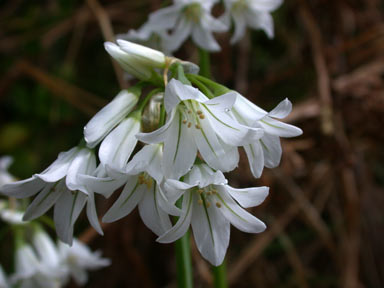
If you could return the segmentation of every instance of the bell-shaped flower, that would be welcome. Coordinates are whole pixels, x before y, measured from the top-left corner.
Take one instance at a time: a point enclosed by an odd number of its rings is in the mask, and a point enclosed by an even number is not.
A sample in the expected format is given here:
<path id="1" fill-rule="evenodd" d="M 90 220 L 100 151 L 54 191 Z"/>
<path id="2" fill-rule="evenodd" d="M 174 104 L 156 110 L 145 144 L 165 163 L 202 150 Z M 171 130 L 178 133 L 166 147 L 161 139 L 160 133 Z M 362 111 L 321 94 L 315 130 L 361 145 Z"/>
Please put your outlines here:
<path id="1" fill-rule="evenodd" d="M 177 179 L 187 173 L 194 163 L 198 150 L 202 157 L 211 167 L 225 172 L 233 170 L 238 164 L 239 156 L 237 147 L 254 141 L 262 136 L 262 129 L 246 127 L 230 117 L 228 113 L 236 100 L 237 94 L 233 92 L 228 93 L 210 100 L 202 93 L 197 89 L 191 86 L 185 85 L 173 78 L 166 87 L 164 101 L 165 109 L 168 115 L 165 125 L 150 133 L 141 133 L 137 135 L 138 139 L 146 143 L 164 143 L 164 156 L 162 162 L 162 167 L 166 178 L 170 178 Z"/>
<path id="2" fill-rule="evenodd" d="M 58 158 L 43 172 L 28 179 L 4 185 L 0 191 L 9 197 L 24 198 L 37 195 L 28 207 L 24 215 L 23 220 L 32 220 L 38 218 L 54 206 L 54 218 L 56 230 L 58 235 L 61 240 L 67 243 L 71 243 L 73 234 L 73 226 L 84 206 L 87 204 L 87 216 L 92 226 L 102 235 L 102 231 L 97 216 L 94 196 L 94 192 L 102 194 L 111 194 L 106 190 L 111 188 L 110 182 L 111 178 L 102 179 L 95 184 L 91 185 L 88 180 L 80 175 L 92 175 L 96 168 L 96 157 L 91 149 L 79 147 L 75 147 L 68 151 L 59 154 Z M 97 189 L 93 188 L 98 185 Z"/>
<path id="3" fill-rule="evenodd" d="M 7 277 L 1 265 L 0 266 L 0 288 L 8 288 L 10 287 L 8 281 Z"/>
<path id="4" fill-rule="evenodd" d="M 110 42 L 105 42 L 104 46 L 106 50 L 121 66 L 125 71 L 141 80 L 148 80 L 152 79 L 154 73 L 156 68 L 164 68 L 166 63 L 166 59 L 165 55 L 161 52 L 138 44 L 124 40 L 118 39 L 117 44 Z"/>
<path id="5" fill-rule="evenodd" d="M 214 171 L 205 164 L 200 164 L 194 166 L 190 172 L 185 176 L 183 182 L 171 179 L 166 180 L 164 186 L 164 190 L 170 202 L 174 203 L 179 197 L 183 196 L 181 211 L 179 219 L 173 227 L 157 239 L 158 242 L 165 243 L 173 242 L 183 236 L 191 224 L 196 244 L 198 249 L 204 258 L 208 260 L 211 264 L 217 266 L 221 264 L 225 256 L 230 237 L 230 223 L 242 231 L 250 233 L 258 233 L 264 231 L 266 227 L 265 224 L 242 208 L 253 207 L 262 203 L 268 194 L 268 188 L 264 187 L 240 189 L 233 188 L 227 184 L 227 181 L 221 171 Z"/>
<path id="6" fill-rule="evenodd" d="M 286 117 L 292 111 L 292 104 L 287 98 L 281 102 L 271 111 L 268 113 L 239 94 L 232 110 L 234 117 L 241 123 L 248 126 L 263 129 L 264 133 L 263 137 L 252 143 L 245 145 L 244 146 L 250 165 L 251 171 L 256 178 L 260 177 L 264 167 L 273 168 L 278 166 L 281 160 L 282 150 L 279 137 L 294 137 L 302 134 L 302 130 L 299 128 L 289 124 L 279 121 L 273 118 L 281 119 Z"/>
<path id="7" fill-rule="evenodd" d="M 134 107 L 137 103 L 140 96 L 138 89 L 129 89 L 127 90 L 123 90 L 108 104 L 99 111 L 87 124 L 84 128 L 84 137 L 87 143 L 88 147 L 93 148 L 102 140 L 103 140 L 108 133 L 115 127 L 132 111 Z"/>
<path id="8" fill-rule="evenodd" d="M 218 0 L 175 0 L 173 5 L 160 9 L 150 14 L 149 19 L 140 29 L 137 36 L 148 39 L 153 33 L 165 38 L 164 44 L 167 51 L 173 52 L 178 49 L 191 34 L 192 39 L 197 46 L 209 51 L 219 51 L 220 47 L 213 36 L 213 32 L 223 32 L 227 30 L 227 26 L 210 14 L 212 7 Z M 170 32 L 169 36 L 163 31 Z"/>
<path id="9" fill-rule="evenodd" d="M 111 260 L 101 257 L 100 251 L 92 252 L 88 246 L 76 239 L 73 240 L 73 245 L 71 246 L 61 242 L 58 243 L 58 247 L 59 257 L 62 265 L 67 268 L 70 275 L 74 278 L 75 282 L 79 285 L 84 285 L 88 280 L 87 270 L 95 270 L 111 265 Z M 67 276 L 63 284 L 64 284 L 69 280 Z"/>
<path id="10" fill-rule="evenodd" d="M 130 113 L 128 117 L 121 121 L 119 125 L 112 130 L 102 142 L 100 146 L 99 153 L 99 158 L 101 163 L 105 166 L 115 170 L 124 170 L 127 163 L 137 143 L 137 138 L 134 136 L 139 133 L 141 125 L 140 121 L 141 119 L 141 115 L 139 111 Z"/>
<path id="11" fill-rule="evenodd" d="M 239 41 L 244 36 L 247 26 L 248 26 L 254 29 L 263 29 L 269 38 L 274 38 L 274 25 L 271 13 L 275 10 L 282 4 L 283 0 L 260 0 L 256 1 L 252 0 L 224 0 L 226 11 L 220 19 L 230 27 L 231 19 L 233 19 L 234 25 L 234 34 L 231 39 L 231 43 L 233 44 Z"/>
<path id="12" fill-rule="evenodd" d="M 15 267 L 15 272 L 10 278 L 10 283 L 16 287 L 25 287 L 48 288 L 57 288 L 61 286 L 61 279 L 56 274 L 54 270 L 43 262 L 41 260 L 30 245 L 25 244 L 21 244 L 16 250 Z"/>
<path id="13" fill-rule="evenodd" d="M 6 184 L 16 181 L 15 177 L 8 172 L 8 169 L 11 165 L 13 161 L 13 158 L 10 156 L 2 156 L 4 157 L 0 157 L 0 187 Z"/>
<path id="14" fill-rule="evenodd" d="M 159 185 L 163 179 L 162 168 L 161 170 L 162 149 L 162 145 L 145 145 L 133 158 L 128 164 L 124 171 L 115 171 L 115 178 L 124 178 L 126 183 L 119 197 L 113 205 L 104 216 L 102 222 L 112 222 L 122 218 L 129 214 L 137 205 L 139 213 L 145 225 L 156 234 L 159 235 L 170 229 L 171 223 L 167 212 L 167 202 Z"/>

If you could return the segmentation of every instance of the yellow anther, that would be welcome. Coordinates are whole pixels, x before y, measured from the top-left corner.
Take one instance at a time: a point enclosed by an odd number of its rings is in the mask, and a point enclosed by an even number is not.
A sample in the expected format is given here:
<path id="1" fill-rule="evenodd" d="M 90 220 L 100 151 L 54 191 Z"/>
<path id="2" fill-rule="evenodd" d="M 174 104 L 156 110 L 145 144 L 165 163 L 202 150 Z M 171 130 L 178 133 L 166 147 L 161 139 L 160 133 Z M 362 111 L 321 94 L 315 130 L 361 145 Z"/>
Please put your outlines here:
<path id="1" fill-rule="evenodd" d="M 196 129 L 200 129 L 201 128 L 199 124 L 196 124 L 195 127 Z"/>
<path id="2" fill-rule="evenodd" d="M 203 203 L 202 199 L 198 199 L 198 204 L 200 205 L 204 204 Z"/>
<path id="3" fill-rule="evenodd" d="M 191 110 L 187 110 L 187 113 L 190 114 L 193 112 Z"/>
<path id="4" fill-rule="evenodd" d="M 199 117 L 201 119 L 205 119 L 205 115 L 204 114 L 200 114 Z"/>
<path id="5" fill-rule="evenodd" d="M 206 207 L 209 208 L 211 205 L 211 203 L 207 201 L 206 203 Z"/>
<path id="6" fill-rule="evenodd" d="M 187 126 L 189 129 L 192 125 L 192 123 L 190 121 Z"/>
<path id="7" fill-rule="evenodd" d="M 211 191 L 209 191 L 205 194 L 210 195 L 212 194 Z"/>
<path id="8" fill-rule="evenodd" d="M 184 124 L 188 123 L 186 122 L 188 121 L 184 119 L 182 122 Z"/>
<path id="9" fill-rule="evenodd" d="M 200 194 L 202 194 L 204 191 L 205 190 L 199 189 L 196 191 Z"/>
<path id="10" fill-rule="evenodd" d="M 222 207 L 221 203 L 217 202 L 216 201 L 216 206 L 217 208 L 221 208 Z"/>
<path id="11" fill-rule="evenodd" d="M 211 190 L 212 194 L 216 194 L 217 192 L 217 190 L 215 189 L 213 189 Z"/>
<path id="12" fill-rule="evenodd" d="M 145 181 L 145 185 L 146 184 L 148 189 L 150 189 L 152 186 L 152 179 L 148 179 Z"/>
<path id="13" fill-rule="evenodd" d="M 202 111 L 198 110 L 197 111 L 198 116 L 199 115 L 203 113 Z"/>

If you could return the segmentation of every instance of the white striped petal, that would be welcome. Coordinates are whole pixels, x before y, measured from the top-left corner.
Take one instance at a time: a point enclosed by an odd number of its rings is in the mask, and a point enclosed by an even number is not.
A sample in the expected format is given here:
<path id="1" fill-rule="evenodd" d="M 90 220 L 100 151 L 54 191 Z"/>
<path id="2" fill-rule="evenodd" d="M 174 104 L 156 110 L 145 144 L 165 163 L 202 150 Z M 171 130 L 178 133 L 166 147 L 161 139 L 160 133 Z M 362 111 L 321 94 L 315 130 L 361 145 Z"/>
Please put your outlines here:
<path id="1" fill-rule="evenodd" d="M 32 177 L 27 179 L 7 184 L 0 187 L 0 192 L 8 196 L 16 198 L 25 198 L 30 197 L 34 195 L 43 189 L 46 184 L 44 181 L 39 178 L 35 177 Z"/>
<path id="2" fill-rule="evenodd" d="M 269 187 L 257 187 L 238 189 L 232 187 L 226 184 L 225 188 L 226 190 L 241 206 L 245 208 L 257 206 L 261 204 L 269 194 Z"/>

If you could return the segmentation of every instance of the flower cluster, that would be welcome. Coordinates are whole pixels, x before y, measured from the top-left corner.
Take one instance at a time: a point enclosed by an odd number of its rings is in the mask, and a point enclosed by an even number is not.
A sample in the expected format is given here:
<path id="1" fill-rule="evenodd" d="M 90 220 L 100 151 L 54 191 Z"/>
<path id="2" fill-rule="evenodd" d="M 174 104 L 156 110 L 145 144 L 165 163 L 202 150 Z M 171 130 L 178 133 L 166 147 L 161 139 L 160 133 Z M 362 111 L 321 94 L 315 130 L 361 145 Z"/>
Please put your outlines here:
<path id="1" fill-rule="evenodd" d="M 260 205 L 268 194 L 268 187 L 237 189 L 230 186 L 223 173 L 235 170 L 239 161 L 239 147 L 243 147 L 247 154 L 252 172 L 255 177 L 260 177 L 264 166 L 271 168 L 278 165 L 281 157 L 280 137 L 299 136 L 303 132 L 298 128 L 278 120 L 289 114 L 292 108 L 288 98 L 270 112 L 266 112 L 236 92 L 197 74 L 196 65 L 174 58 L 166 57 L 163 53 L 120 39 L 117 44 L 107 42 L 104 47 L 121 65 L 128 72 L 141 80 L 135 86 L 121 92 L 92 118 L 84 128 L 84 138 L 78 146 L 60 154 L 57 159 L 44 171 L 26 180 L 6 185 L 0 190 L 7 195 L 20 198 L 36 195 L 25 214 L 24 219 L 35 219 L 54 206 L 54 221 L 59 238 L 65 243 L 72 243 L 74 224 L 85 204 L 88 218 L 93 227 L 102 235 L 95 204 L 95 193 L 108 197 L 119 187 L 123 187 L 119 197 L 102 218 L 102 222 L 112 222 L 126 216 L 137 206 L 144 224 L 158 236 L 157 241 L 163 243 L 173 242 L 183 236 L 191 225 L 198 249 L 204 258 L 214 265 L 220 265 L 224 259 L 230 238 L 230 224 L 245 232 L 258 233 L 265 229 L 265 224 L 244 209 Z M 203 19 L 192 13 L 203 13 L 205 21 L 213 21 L 207 13 L 213 2 L 192 1 L 196 6 L 185 8 L 187 1 L 177 1 L 174 6 L 150 18 L 157 19 L 167 11 L 184 11 L 186 19 Z M 175 216 L 179 219 L 173 224 L 171 216 Z"/>
<path id="2" fill-rule="evenodd" d="M 225 12 L 218 18 L 214 18 L 211 14 L 212 7 L 220 1 L 217 0 L 174 0 L 172 5 L 161 9 L 150 14 L 148 21 L 137 30 L 131 30 L 126 34 L 122 34 L 118 35 L 119 38 L 145 44 L 166 52 L 171 53 L 179 49 L 190 35 L 195 44 L 201 48 L 212 52 L 221 50 L 213 35 L 214 32 L 224 32 L 230 30 L 232 19 L 234 26 L 234 33 L 231 39 L 232 44 L 236 43 L 244 36 L 247 25 L 254 29 L 262 29 L 271 39 L 274 35 L 274 28 L 273 19 L 270 13 L 277 9 L 281 4 L 283 0 L 224 0 L 224 6 Z"/>
<path id="3" fill-rule="evenodd" d="M 0 287 L 4 288 L 13 287 L 50 287 L 54 288 L 63 287 L 72 277 L 78 285 L 84 285 L 88 279 L 87 270 L 95 270 L 110 265 L 110 260 L 100 257 L 100 252 L 93 252 L 83 243 L 76 239 L 74 239 L 72 247 L 60 241 L 56 244 L 37 222 L 25 222 L 21 220 L 22 212 L 13 208 L 8 208 L 6 201 L 0 201 L 0 214 L 1 220 L 13 228 L 15 241 L 15 267 L 14 272 L 7 277 L 0 263 Z"/>

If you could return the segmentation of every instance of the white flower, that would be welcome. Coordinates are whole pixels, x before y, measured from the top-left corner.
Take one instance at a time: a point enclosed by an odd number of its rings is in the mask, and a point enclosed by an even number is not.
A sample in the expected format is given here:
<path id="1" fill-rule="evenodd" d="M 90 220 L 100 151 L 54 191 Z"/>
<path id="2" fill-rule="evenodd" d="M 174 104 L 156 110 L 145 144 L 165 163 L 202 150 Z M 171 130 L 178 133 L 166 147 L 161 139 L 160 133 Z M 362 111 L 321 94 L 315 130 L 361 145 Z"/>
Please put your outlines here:
<path id="1" fill-rule="evenodd" d="M 94 148 L 113 128 L 117 125 L 131 112 L 133 108 L 137 103 L 139 98 L 138 91 L 131 89 L 129 90 L 123 90 L 108 104 L 99 111 L 87 124 L 84 128 L 84 137 L 87 143 L 90 148 Z"/>
<path id="2" fill-rule="evenodd" d="M 16 181 L 15 177 L 8 172 L 8 168 L 9 168 L 13 161 L 13 158 L 9 156 L 2 156 L 4 157 L 0 157 L 0 187 L 6 184 Z"/>
<path id="3" fill-rule="evenodd" d="M 56 277 L 58 275 L 51 275 L 52 270 L 49 266 L 42 262 L 40 260 L 33 249 L 30 245 L 22 244 L 22 246 L 17 248 L 16 254 L 15 265 L 15 272 L 10 278 L 10 283 L 13 285 L 20 285 L 16 287 L 35 288 L 57 288 L 61 287 L 60 279 Z"/>
<path id="4" fill-rule="evenodd" d="M 140 124 L 141 116 L 139 112 L 132 112 L 128 117 L 121 121 L 121 123 L 109 133 L 107 137 L 103 140 L 100 146 L 99 153 L 99 158 L 101 163 L 106 166 L 112 169 L 116 170 L 120 170 L 124 169 L 137 143 L 136 134 L 140 132 L 141 122 Z"/>
<path id="5" fill-rule="evenodd" d="M 166 178 L 172 178 L 177 179 L 187 173 L 194 163 L 198 150 L 204 160 L 213 168 L 225 172 L 233 170 L 238 164 L 239 157 L 237 147 L 254 141 L 262 136 L 262 129 L 251 129 L 240 124 L 226 113 L 230 110 L 236 99 L 236 93 L 232 92 L 223 95 L 210 100 L 202 93 L 198 89 L 182 84 L 179 80 L 172 79 L 166 88 L 165 92 L 164 101 L 165 109 L 168 115 L 165 125 L 157 130 L 150 133 L 141 133 L 137 135 L 138 139 L 147 143 L 159 143 L 164 142 L 164 155 L 162 163 L 162 167 Z"/>
<path id="6" fill-rule="evenodd" d="M 72 247 L 66 244 L 61 242 L 58 243 L 59 255 L 62 265 L 68 268 L 70 273 L 78 285 L 83 285 L 87 282 L 88 278 L 87 274 L 87 270 L 95 270 L 104 267 L 111 265 L 111 260 L 105 258 L 101 258 L 101 253 L 97 251 L 93 252 L 84 244 L 78 240 L 74 238 Z"/>
<path id="7" fill-rule="evenodd" d="M 218 0 L 174 0 L 174 4 L 170 6 L 154 12 L 149 16 L 148 22 L 146 22 L 135 36 L 144 39 L 148 39 L 154 33 L 164 38 L 164 44 L 167 50 L 171 52 L 177 50 L 190 35 L 195 44 L 204 49 L 210 51 L 219 51 L 220 47 L 212 35 L 213 32 L 222 32 L 227 30 L 227 27 L 220 21 L 212 17 L 210 13 L 212 7 Z M 171 30 L 170 35 L 163 32 Z"/>
<path id="8" fill-rule="evenodd" d="M 155 72 L 154 68 L 164 68 L 166 63 L 166 59 L 165 55 L 161 52 L 132 42 L 121 40 L 117 40 L 118 46 L 114 43 L 110 42 L 105 42 L 104 46 L 107 51 L 122 67 L 126 71 L 130 74 L 142 80 L 150 80 Z"/>
<path id="9" fill-rule="evenodd" d="M 96 158 L 92 150 L 85 148 L 75 147 L 68 151 L 59 154 L 58 158 L 43 172 L 35 175 L 28 179 L 8 184 L 1 188 L 2 193 L 12 197 L 21 198 L 25 198 L 38 194 L 28 207 L 24 215 L 23 220 L 32 220 L 41 216 L 54 205 L 54 218 L 56 230 L 58 235 L 61 240 L 67 243 L 71 243 L 73 234 L 73 226 L 84 206 L 87 204 L 87 216 L 92 226 L 102 235 L 102 231 L 97 218 L 94 196 L 94 192 L 102 194 L 110 195 L 111 184 L 107 180 L 111 180 L 110 178 L 102 179 L 95 185 L 90 185 L 88 179 L 80 176 L 83 175 L 92 175 L 96 168 Z M 97 189 L 93 188 L 98 185 Z"/>
<path id="10" fill-rule="evenodd" d="M 5 273 L 3 270 L 2 266 L 0 264 L 0 288 L 8 288 L 9 286 L 6 274 Z"/>
<path id="11" fill-rule="evenodd" d="M 270 13 L 277 9 L 282 4 L 282 0 L 224 0 L 226 10 L 225 14 L 220 19 L 229 26 L 232 17 L 234 24 L 234 34 L 231 39 L 231 43 L 233 44 L 239 41 L 244 36 L 246 27 L 248 26 L 254 29 L 263 29 L 269 38 L 274 38 L 274 28 L 273 19 Z"/>
<path id="12" fill-rule="evenodd" d="M 184 182 L 171 179 L 166 180 L 164 186 L 164 190 L 171 203 L 174 203 L 177 199 L 183 195 L 182 208 L 178 221 L 171 229 L 157 239 L 158 242 L 165 243 L 173 242 L 183 236 L 191 224 L 196 244 L 203 257 L 216 266 L 220 265 L 224 259 L 229 242 L 230 234 L 230 223 L 242 231 L 250 233 L 258 233 L 264 231 L 266 227 L 265 224 L 242 208 L 241 206 L 246 208 L 256 206 L 263 202 L 268 194 L 268 188 L 264 187 L 241 189 L 236 189 L 229 186 L 221 171 L 215 172 L 205 164 L 195 165 L 192 169 L 184 178 Z"/>
<path id="13" fill-rule="evenodd" d="M 284 123 L 273 118 L 283 119 L 292 111 L 292 104 L 287 98 L 281 102 L 269 113 L 260 108 L 239 94 L 232 110 L 234 117 L 242 124 L 263 129 L 264 133 L 263 137 L 251 144 L 245 145 L 244 146 L 250 165 L 251 171 L 256 178 L 260 177 L 264 166 L 271 168 L 277 167 L 280 162 L 282 151 L 279 137 L 294 137 L 302 134 L 302 130 L 299 128 L 289 124 Z"/>
<path id="14" fill-rule="evenodd" d="M 113 222 L 127 215 L 137 206 L 141 217 L 145 225 L 156 234 L 159 235 L 170 229 L 171 223 L 168 215 L 165 211 L 167 206 L 166 200 L 159 186 L 163 178 L 161 167 L 162 149 L 162 145 L 146 145 L 138 152 L 128 164 L 126 170 L 118 172 L 115 178 L 125 178 L 126 184 L 122 192 L 117 200 L 104 216 L 102 222 Z"/>

